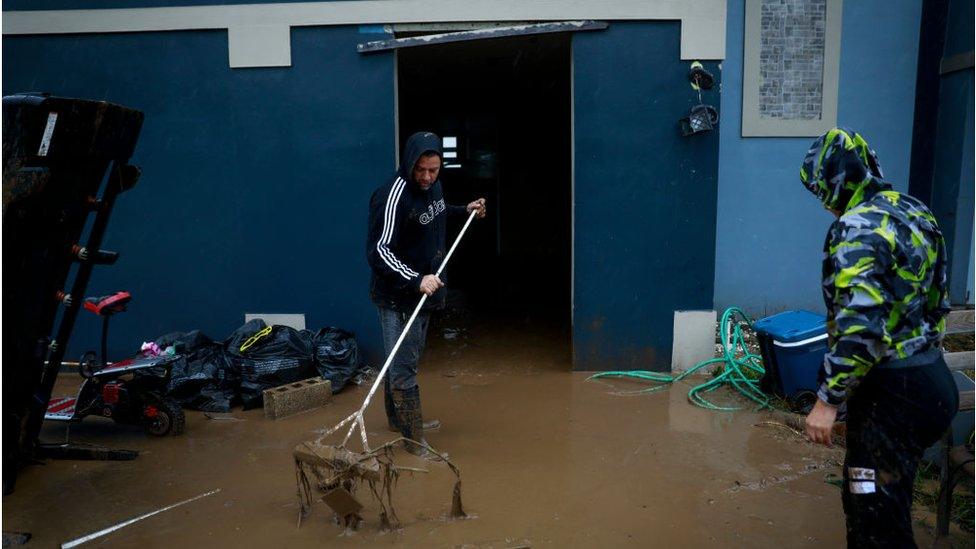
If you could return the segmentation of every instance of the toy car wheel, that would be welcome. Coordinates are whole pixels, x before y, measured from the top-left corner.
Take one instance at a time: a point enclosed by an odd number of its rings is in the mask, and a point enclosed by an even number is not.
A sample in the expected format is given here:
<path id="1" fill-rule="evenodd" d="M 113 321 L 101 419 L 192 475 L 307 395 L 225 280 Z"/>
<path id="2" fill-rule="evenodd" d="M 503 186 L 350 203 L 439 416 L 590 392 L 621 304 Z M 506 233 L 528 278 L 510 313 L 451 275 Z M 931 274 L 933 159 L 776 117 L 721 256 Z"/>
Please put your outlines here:
<path id="1" fill-rule="evenodd" d="M 143 413 L 143 417 L 145 421 L 145 428 L 147 433 L 154 436 L 179 435 L 183 433 L 185 429 L 185 415 L 179 404 L 172 400 L 168 399 L 153 400 L 154 401 L 144 406 Z"/>
<path id="2" fill-rule="evenodd" d="M 94 351 L 88 351 L 83 354 L 79 360 L 78 370 L 80 375 L 85 379 L 89 379 L 93 377 L 95 373 L 102 368 L 97 355 Z"/>

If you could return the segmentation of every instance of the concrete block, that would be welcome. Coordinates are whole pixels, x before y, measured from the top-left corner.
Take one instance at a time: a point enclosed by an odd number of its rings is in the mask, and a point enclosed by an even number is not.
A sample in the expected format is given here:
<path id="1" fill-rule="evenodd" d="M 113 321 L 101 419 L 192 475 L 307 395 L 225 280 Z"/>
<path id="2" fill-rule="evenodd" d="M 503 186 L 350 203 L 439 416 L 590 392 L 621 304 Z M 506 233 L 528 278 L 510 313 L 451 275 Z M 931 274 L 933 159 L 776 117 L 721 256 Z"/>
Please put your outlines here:
<path id="1" fill-rule="evenodd" d="M 673 325 L 672 372 L 676 374 L 688 370 L 702 361 L 714 358 L 716 337 L 717 316 L 715 310 L 709 311 L 675 311 Z"/>
<path id="2" fill-rule="evenodd" d="M 304 411 L 316 408 L 324 405 L 332 398 L 331 381 L 316 377 L 265 390 L 263 394 L 265 416 L 269 419 L 280 419 Z"/>

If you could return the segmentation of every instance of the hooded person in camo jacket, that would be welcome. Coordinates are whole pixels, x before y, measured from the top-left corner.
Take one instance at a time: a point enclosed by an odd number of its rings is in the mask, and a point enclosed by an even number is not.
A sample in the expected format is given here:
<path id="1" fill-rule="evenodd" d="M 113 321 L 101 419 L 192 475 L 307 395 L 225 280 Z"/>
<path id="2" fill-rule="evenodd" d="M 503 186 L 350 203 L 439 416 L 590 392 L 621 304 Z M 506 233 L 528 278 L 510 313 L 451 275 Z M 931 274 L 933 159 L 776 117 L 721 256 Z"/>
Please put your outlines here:
<path id="1" fill-rule="evenodd" d="M 958 391 L 942 356 L 941 345 L 949 304 L 947 292 L 947 261 L 944 240 L 933 214 L 916 198 L 893 191 L 884 178 L 877 158 L 863 137 L 852 130 L 832 128 L 813 143 L 800 170 L 801 181 L 837 219 L 829 230 L 824 246 L 823 293 L 828 313 L 829 348 L 821 368 L 818 400 L 806 420 L 806 433 L 813 442 L 829 444 L 838 406 L 847 401 L 848 414 L 842 502 L 847 519 L 847 538 L 849 547 L 881 546 L 914 547 L 910 513 L 915 473 L 924 450 L 936 442 L 949 425 L 958 407 Z"/>

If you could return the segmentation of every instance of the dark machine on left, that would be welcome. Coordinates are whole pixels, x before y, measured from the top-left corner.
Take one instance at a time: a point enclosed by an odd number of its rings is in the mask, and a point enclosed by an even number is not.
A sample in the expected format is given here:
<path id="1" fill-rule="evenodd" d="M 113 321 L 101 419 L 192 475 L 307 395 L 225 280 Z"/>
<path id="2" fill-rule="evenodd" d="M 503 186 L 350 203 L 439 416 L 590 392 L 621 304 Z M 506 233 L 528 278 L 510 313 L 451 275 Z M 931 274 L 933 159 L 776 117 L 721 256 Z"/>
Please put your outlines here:
<path id="1" fill-rule="evenodd" d="M 3 309 L 3 493 L 12 492 L 19 468 L 27 461 L 41 457 L 133 459 L 135 452 L 87 449 L 39 443 L 38 438 L 78 313 L 85 301 L 85 293 L 95 265 L 113 265 L 119 254 L 100 249 L 117 196 L 135 185 L 141 171 L 128 163 L 134 149 L 145 117 L 141 111 L 110 103 L 30 93 L 3 97 Z"/>

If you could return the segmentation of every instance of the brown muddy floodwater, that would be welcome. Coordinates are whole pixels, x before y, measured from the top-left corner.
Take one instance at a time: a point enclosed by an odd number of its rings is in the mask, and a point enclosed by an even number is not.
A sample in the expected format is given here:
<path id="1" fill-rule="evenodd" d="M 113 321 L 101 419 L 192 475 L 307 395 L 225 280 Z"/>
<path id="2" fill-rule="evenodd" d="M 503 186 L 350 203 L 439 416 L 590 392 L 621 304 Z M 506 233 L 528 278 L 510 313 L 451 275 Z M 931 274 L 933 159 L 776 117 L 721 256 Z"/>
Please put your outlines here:
<path id="1" fill-rule="evenodd" d="M 844 545 L 844 522 L 839 489 L 823 480 L 828 473 L 839 474 L 842 451 L 809 445 L 785 429 L 754 426 L 762 417 L 754 412 L 725 413 L 705 411 L 686 403 L 687 385 L 652 394 L 626 394 L 645 385 L 624 380 L 587 382 L 585 373 L 571 373 L 568 360 L 546 339 L 514 330 L 446 341 L 435 330 L 420 373 L 425 416 L 440 418 L 445 426 L 427 437 L 433 446 L 448 453 L 462 471 L 464 505 L 470 520 L 447 520 L 454 478 L 444 464 L 426 464 L 398 450 L 401 465 L 429 468 L 430 473 L 403 474 L 394 496 L 403 531 L 380 533 L 376 507 L 363 490 L 365 525 L 349 535 L 332 522 L 326 504 L 319 502 L 299 529 L 292 448 L 359 408 L 368 386 L 354 387 L 336 396 L 327 407 L 277 421 L 265 420 L 262 410 L 233 411 L 233 420 L 213 420 L 198 412 L 187 412 L 187 430 L 184 436 L 149 439 L 140 430 L 93 417 L 71 427 L 72 440 L 140 450 L 141 456 L 130 462 L 51 461 L 23 469 L 14 494 L 3 498 L 3 530 L 33 532 L 29 546 L 50 547 L 219 487 L 221 492 L 126 527 L 84 546 L 139 547 L 296 547 L 351 546 L 463 547 L 467 548 L 665 546 L 835 547 Z M 395 437 L 386 430 L 381 394 L 367 412 L 366 423 L 373 446 Z M 46 424 L 42 436 L 46 442 L 64 440 L 62 424 Z M 67 394 L 78 377 L 65 375 L 58 389 Z M 927 546 L 927 534 L 916 524 L 918 542 Z"/>

